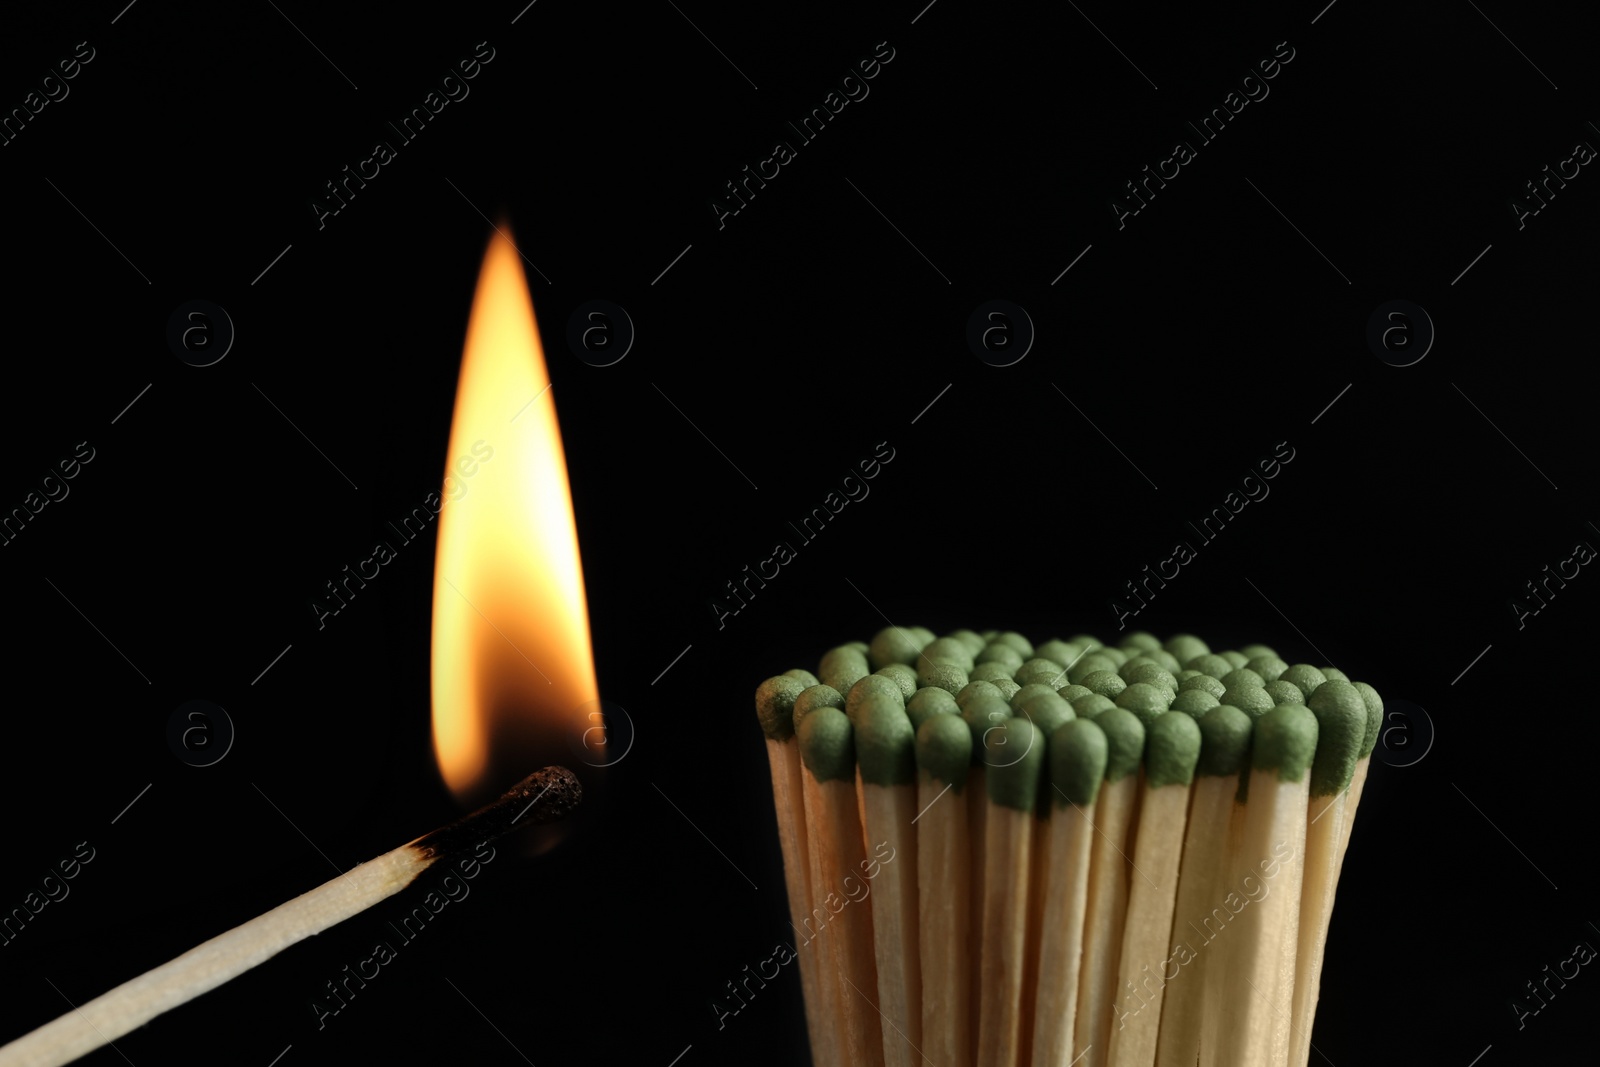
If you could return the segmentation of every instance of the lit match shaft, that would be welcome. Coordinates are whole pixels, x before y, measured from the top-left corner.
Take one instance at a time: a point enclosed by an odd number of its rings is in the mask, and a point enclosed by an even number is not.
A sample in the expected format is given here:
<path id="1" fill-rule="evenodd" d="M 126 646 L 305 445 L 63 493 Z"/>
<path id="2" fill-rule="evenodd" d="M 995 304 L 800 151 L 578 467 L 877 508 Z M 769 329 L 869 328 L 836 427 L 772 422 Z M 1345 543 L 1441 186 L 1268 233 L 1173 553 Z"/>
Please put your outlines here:
<path id="1" fill-rule="evenodd" d="M 533 773 L 498 800 L 456 822 L 355 867 L 348 872 L 198 946 L 160 966 L 114 988 L 53 1021 L 0 1048 L 0 1067 L 58 1067 L 109 1043 L 163 1013 L 220 986 L 298 942 L 327 929 L 401 891 L 438 860 L 471 851 L 479 844 L 522 826 L 549 822 L 566 816 L 582 799 L 578 779 L 564 767 L 552 766 Z"/>

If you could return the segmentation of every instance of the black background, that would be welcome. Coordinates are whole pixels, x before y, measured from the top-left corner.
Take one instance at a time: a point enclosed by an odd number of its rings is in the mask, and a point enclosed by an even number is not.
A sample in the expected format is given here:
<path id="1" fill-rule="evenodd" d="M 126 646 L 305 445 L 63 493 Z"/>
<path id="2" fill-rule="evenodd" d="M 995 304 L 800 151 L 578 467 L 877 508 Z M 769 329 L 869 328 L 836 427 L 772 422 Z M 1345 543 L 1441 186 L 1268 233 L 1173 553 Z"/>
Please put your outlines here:
<path id="1" fill-rule="evenodd" d="M 84 1063 L 347 1063 L 359 1055 L 480 1063 L 806 1063 L 798 978 L 787 971 L 720 1030 L 710 1001 L 788 934 L 766 759 L 750 702 L 758 681 L 886 623 L 1116 635 L 1111 600 L 1284 440 L 1295 459 L 1129 626 L 1274 646 L 1291 662 L 1329 662 L 1426 711 L 1438 735 L 1424 760 L 1404 770 L 1375 763 L 1340 888 L 1314 1036 L 1321 1062 L 1535 1063 L 1584 1044 L 1600 984 L 1588 967 L 1519 1031 L 1510 999 L 1600 931 L 1592 869 L 1593 613 L 1600 582 L 1585 569 L 1519 629 L 1510 598 L 1599 533 L 1591 449 L 1593 246 L 1600 196 L 1588 166 L 1519 231 L 1510 199 L 1581 140 L 1597 145 L 1592 19 L 1464 2 L 1406 11 L 1375 3 L 1146 7 L 825 4 L 766 11 L 661 3 L 326 7 L 114 2 L 6 13 L 0 103 L 9 111 L 85 39 L 95 58 L 1 153 L 7 345 L 0 509 L 12 510 L 83 440 L 96 458 L 0 552 L 7 614 L 4 910 L 85 840 L 96 859 L 0 953 L 7 1039 L 453 815 L 427 744 L 431 533 L 320 631 L 309 601 L 440 480 L 465 320 L 492 216 L 504 213 L 526 258 L 567 449 L 602 693 L 630 715 L 637 744 L 608 774 L 581 834 L 539 860 L 508 850 L 322 1030 L 308 1002 L 416 902 L 416 888 L 92 1054 Z M 884 40 L 895 56 L 822 134 L 720 230 L 709 202 Z M 1284 40 L 1295 54 L 1254 102 L 1120 230 L 1108 203 Z M 711 600 L 882 442 L 895 458 L 798 558 L 720 627 Z M 310 203 L 483 40 L 494 61 L 321 229 Z M 567 315 L 594 297 L 625 306 L 639 337 L 622 363 L 595 369 L 566 349 Z M 190 698 L 225 706 L 239 733 L 224 761 L 185 767 L 166 746 L 167 717 Z M 996 369 L 966 347 L 967 315 L 996 297 L 1026 307 L 1038 338 L 1020 364 Z M 1422 363 L 1389 367 L 1363 340 L 1371 310 L 1394 298 L 1424 306 L 1439 336 Z M 220 364 L 188 367 L 165 344 L 168 315 L 192 298 L 226 307 L 238 336 Z"/>

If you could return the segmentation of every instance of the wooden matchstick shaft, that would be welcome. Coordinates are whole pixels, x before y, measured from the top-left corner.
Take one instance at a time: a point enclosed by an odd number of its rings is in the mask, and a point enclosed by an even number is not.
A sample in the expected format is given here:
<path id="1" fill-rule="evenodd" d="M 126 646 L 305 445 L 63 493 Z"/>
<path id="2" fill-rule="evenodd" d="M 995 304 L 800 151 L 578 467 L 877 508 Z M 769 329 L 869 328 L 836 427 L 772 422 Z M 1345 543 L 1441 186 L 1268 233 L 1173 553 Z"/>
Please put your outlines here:
<path id="1" fill-rule="evenodd" d="M 193 948 L 165 964 L 120 985 L 0 1049 L 0 1067 L 58 1067 L 80 1057 L 258 965 L 288 947 L 357 914 L 406 887 L 435 861 L 408 844 L 364 863 L 333 880 Z"/>
<path id="2" fill-rule="evenodd" d="M 803 799 L 803 768 L 798 741 L 792 738 L 783 742 L 768 738 L 767 746 L 774 790 L 774 798 L 792 926 L 795 931 L 804 1007 L 813 1050 L 819 1050 L 823 1044 L 823 1025 L 829 1014 L 823 1006 L 817 972 L 821 962 L 800 931 L 811 906 L 810 869 Z"/>
<path id="3" fill-rule="evenodd" d="M 1055 810 L 1048 822 L 1050 833 L 1041 926 L 1045 932 L 1040 948 L 1032 1054 L 1034 1063 L 1042 1067 L 1067 1067 L 1078 1054 L 1074 1047 L 1076 1010 L 1084 941 L 1084 926 L 1091 851 L 1095 834 L 1090 813 L 1075 805 Z"/>
<path id="4" fill-rule="evenodd" d="M 918 860 L 919 916 L 921 931 L 923 1054 L 939 1067 L 970 1067 L 972 1060 L 972 1026 L 968 1004 L 971 993 L 971 957 L 969 949 L 971 863 L 968 841 L 968 814 L 963 797 L 941 797 L 948 786 L 928 777 L 919 785 Z"/>
<path id="5" fill-rule="evenodd" d="M 1117 972 L 1127 898 L 1128 864 L 1124 849 L 1138 794 L 1139 776 L 1130 774 L 1120 780 L 1103 784 L 1093 815 L 1096 834 L 1092 845 L 1082 964 L 1079 983 L 1075 1042 L 1084 1050 L 1083 1067 L 1101 1067 L 1107 1059 L 1114 992 L 1113 983 Z"/>
<path id="6" fill-rule="evenodd" d="M 883 1017 L 884 1063 L 890 1067 L 911 1067 L 920 1062 L 922 1038 L 920 936 L 918 917 L 917 838 L 913 821 L 917 816 L 917 785 L 886 785 L 858 782 L 866 815 L 866 840 L 873 843 L 874 852 L 888 844 L 890 862 L 880 864 L 871 892 L 875 959 L 878 982 L 878 1008 Z"/>
<path id="7" fill-rule="evenodd" d="M 977 1063 L 981 1067 L 1015 1067 L 1019 1063 L 1022 1015 L 1021 997 L 1027 923 L 1027 901 L 1034 817 L 1030 810 L 1018 810 L 990 802 L 985 833 L 987 862 L 984 872 L 984 920 L 978 989 L 980 1006 Z"/>
<path id="8" fill-rule="evenodd" d="M 1320 987 L 1320 978 L 1339 871 L 1340 842 L 1345 839 L 1349 793 L 1345 791 L 1330 797 L 1314 797 L 1309 806 L 1293 1000 L 1291 1046 L 1288 1067 L 1305 1067 L 1310 1058 L 1312 1026 Z"/>

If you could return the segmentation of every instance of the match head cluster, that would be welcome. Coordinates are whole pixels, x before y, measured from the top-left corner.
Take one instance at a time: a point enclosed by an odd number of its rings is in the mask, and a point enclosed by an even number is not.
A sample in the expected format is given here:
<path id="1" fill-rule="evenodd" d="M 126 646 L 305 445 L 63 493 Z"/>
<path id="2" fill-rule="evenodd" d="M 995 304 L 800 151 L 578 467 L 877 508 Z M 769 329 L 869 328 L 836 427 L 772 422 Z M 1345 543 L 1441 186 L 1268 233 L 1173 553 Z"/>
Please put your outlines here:
<path id="1" fill-rule="evenodd" d="M 925 628 L 889 626 L 867 643 L 846 643 L 823 654 L 815 673 L 798 669 L 765 680 L 756 691 L 756 711 L 767 737 L 780 743 L 796 737 L 805 766 L 818 781 L 856 778 L 878 785 L 913 784 L 921 774 L 962 789 L 973 768 L 983 769 L 990 800 L 1015 808 L 1091 803 L 1102 780 L 1116 781 L 1142 768 L 1148 785 L 1187 784 L 1196 776 L 1246 776 L 1250 769 L 1275 771 L 1283 780 L 1299 781 L 1309 773 L 1312 796 L 1335 794 L 1348 786 L 1358 761 L 1371 754 L 1383 719 L 1383 701 L 1370 685 L 1353 681 L 1334 667 L 1287 663 L 1265 644 L 1215 652 L 1194 634 L 1176 634 L 1163 642 L 1148 632 L 1130 632 L 1114 647 L 1085 634 L 1035 645 L 1020 633 L 958 629 L 940 638 Z"/>

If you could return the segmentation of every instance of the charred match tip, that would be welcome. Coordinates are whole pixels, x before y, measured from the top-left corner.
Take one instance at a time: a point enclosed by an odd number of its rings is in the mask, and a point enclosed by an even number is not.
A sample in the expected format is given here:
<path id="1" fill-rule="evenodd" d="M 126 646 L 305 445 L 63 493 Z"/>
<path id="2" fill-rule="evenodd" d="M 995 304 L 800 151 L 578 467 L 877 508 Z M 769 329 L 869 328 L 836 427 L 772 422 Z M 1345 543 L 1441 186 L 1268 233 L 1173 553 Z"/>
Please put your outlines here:
<path id="1" fill-rule="evenodd" d="M 578 778 L 567 768 L 555 765 L 533 772 L 497 800 L 451 824 L 424 835 L 411 843 L 411 847 L 435 859 L 472 850 L 479 844 L 499 837 L 515 829 L 559 820 L 572 812 L 581 801 L 582 791 Z"/>

